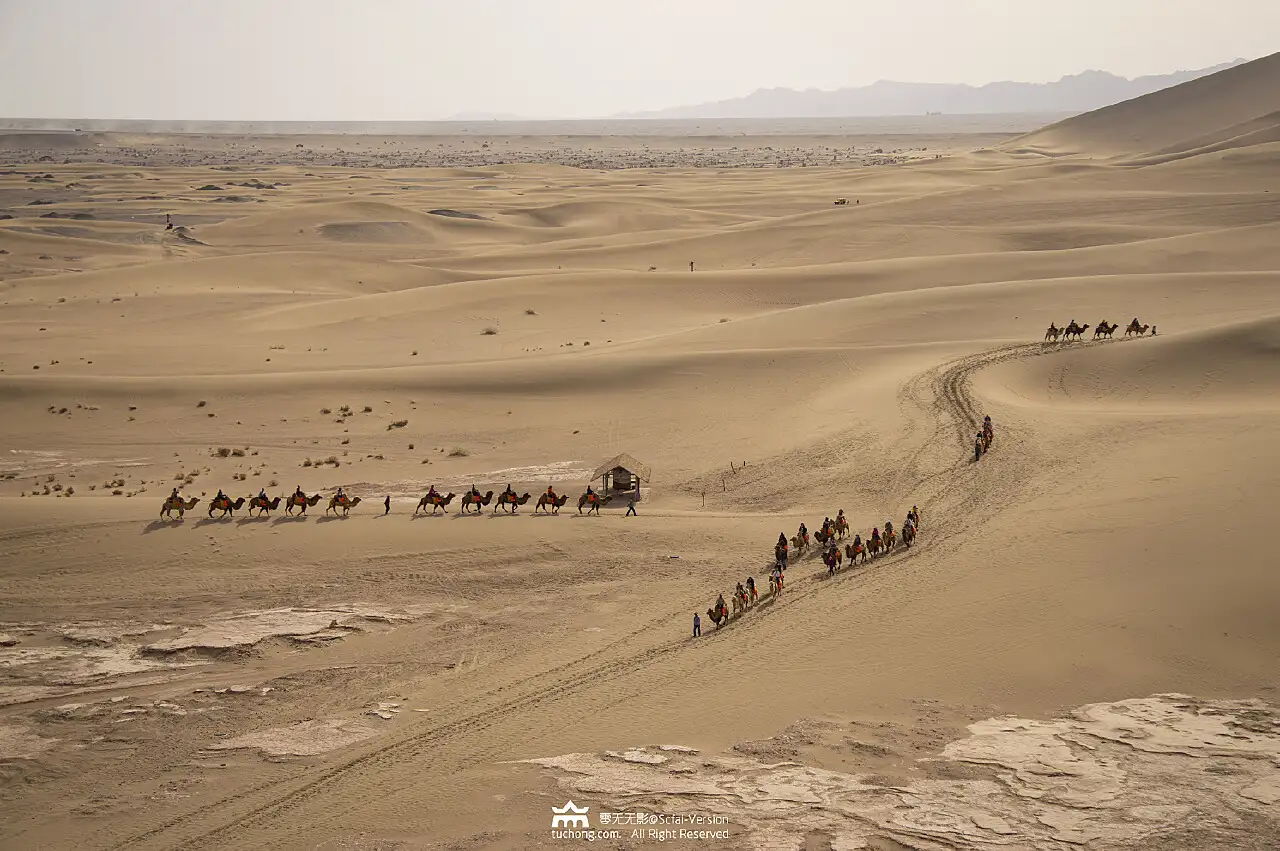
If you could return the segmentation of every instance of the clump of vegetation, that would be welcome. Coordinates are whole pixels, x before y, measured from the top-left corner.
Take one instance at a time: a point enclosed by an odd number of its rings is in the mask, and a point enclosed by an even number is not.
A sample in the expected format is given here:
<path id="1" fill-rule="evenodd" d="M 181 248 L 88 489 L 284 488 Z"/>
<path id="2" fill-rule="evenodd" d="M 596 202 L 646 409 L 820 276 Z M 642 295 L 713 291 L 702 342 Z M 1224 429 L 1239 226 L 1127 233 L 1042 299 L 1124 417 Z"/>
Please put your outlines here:
<path id="1" fill-rule="evenodd" d="M 322 415 L 328 415 L 332 413 L 331 409 L 327 408 L 323 408 L 319 410 Z"/>
<path id="2" fill-rule="evenodd" d="M 306 458 L 301 466 L 305 468 L 313 467 L 313 463 L 310 458 Z"/>
<path id="3" fill-rule="evenodd" d="M 408 419 L 404 419 L 402 420 L 398 420 L 388 425 L 387 430 L 390 430 L 396 428 L 402 428 L 408 425 Z"/>
<path id="4" fill-rule="evenodd" d="M 365 405 L 362 410 L 363 413 L 371 413 L 373 412 L 373 408 L 369 405 Z"/>
<path id="5" fill-rule="evenodd" d="M 231 453 L 231 449 L 227 447 L 220 447 L 211 453 L 213 455 L 220 458 L 224 458 L 229 457 Z"/>
<path id="6" fill-rule="evenodd" d="M 468 450 L 460 447 L 455 447 L 448 453 L 450 457 L 468 457 L 470 454 Z"/>
<path id="7" fill-rule="evenodd" d="M 340 413 L 345 416 L 351 416 L 352 411 L 349 405 L 344 405 L 339 408 Z"/>
<path id="8" fill-rule="evenodd" d="M 525 315 L 532 316 L 537 315 L 537 313 L 533 308 L 529 308 L 524 311 Z"/>
<path id="9" fill-rule="evenodd" d="M 197 404 L 197 408 L 202 408 L 206 406 L 207 402 L 204 400 L 200 400 Z"/>
<path id="10" fill-rule="evenodd" d="M 494 327 L 490 326 L 482 330 L 481 334 L 487 336 L 498 335 L 498 329 Z"/>

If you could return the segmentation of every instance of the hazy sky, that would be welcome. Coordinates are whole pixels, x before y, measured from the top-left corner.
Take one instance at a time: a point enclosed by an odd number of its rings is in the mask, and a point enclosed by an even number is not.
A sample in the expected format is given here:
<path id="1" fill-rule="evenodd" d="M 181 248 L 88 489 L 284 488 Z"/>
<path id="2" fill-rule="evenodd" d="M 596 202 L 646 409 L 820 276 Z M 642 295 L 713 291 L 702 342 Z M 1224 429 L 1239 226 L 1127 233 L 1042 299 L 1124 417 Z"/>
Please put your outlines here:
<path id="1" fill-rule="evenodd" d="M 0 0 L 0 117 L 268 120 L 430 120 L 465 112 L 515 113 L 527 117 L 594 117 L 743 96 L 760 87 L 837 88 L 887 79 L 934 82 L 1047 81 L 1091 68 L 1131 76 L 1205 67 L 1240 57 L 1252 59 L 1280 50 L 1280 0 L 676 0 L 128 0 Z"/>

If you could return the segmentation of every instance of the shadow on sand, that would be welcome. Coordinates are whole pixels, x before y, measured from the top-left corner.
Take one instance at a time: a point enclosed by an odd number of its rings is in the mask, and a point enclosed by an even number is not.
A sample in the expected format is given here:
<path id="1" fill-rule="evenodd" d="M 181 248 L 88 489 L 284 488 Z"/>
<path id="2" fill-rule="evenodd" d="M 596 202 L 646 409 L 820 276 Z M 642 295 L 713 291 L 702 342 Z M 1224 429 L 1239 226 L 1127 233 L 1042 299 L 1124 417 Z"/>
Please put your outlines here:
<path id="1" fill-rule="evenodd" d="M 276 525 L 288 523 L 302 522 L 308 519 L 307 514 L 286 515 L 288 514 L 277 517 L 272 521 L 272 525 Z"/>
<path id="2" fill-rule="evenodd" d="M 180 528 L 187 524 L 175 517 L 174 519 L 161 519 L 153 520 L 144 527 L 142 534 L 148 534 L 162 529 L 173 528 Z"/>

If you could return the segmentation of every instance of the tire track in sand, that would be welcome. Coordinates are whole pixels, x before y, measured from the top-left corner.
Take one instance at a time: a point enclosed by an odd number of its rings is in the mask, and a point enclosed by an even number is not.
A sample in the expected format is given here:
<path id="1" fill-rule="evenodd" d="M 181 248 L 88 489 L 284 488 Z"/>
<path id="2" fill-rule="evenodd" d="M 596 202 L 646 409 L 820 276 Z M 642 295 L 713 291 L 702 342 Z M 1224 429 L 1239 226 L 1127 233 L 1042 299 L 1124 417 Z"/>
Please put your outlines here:
<path id="1" fill-rule="evenodd" d="M 588 687 L 625 675 L 691 645 L 684 638 L 661 640 L 636 653 L 632 649 L 648 632 L 672 630 L 674 619 L 685 617 L 682 613 L 655 620 L 587 655 L 490 690 L 467 702 L 476 709 L 443 723 L 412 727 L 373 749 L 304 777 L 270 781 L 250 787 L 199 809 L 184 813 L 107 847 L 120 850 L 162 840 L 168 848 L 208 848 L 257 828 L 267 827 L 341 783 L 356 788 L 356 800 L 369 798 L 392 767 L 418 762 L 430 753 L 433 772 L 444 775 L 502 757 L 506 743 L 485 744 L 483 733 L 517 714 L 571 697 Z M 955 359 L 917 375 L 900 392 L 900 402 L 924 410 L 934 425 L 926 440 L 903 463 L 894 490 L 930 493 L 913 501 L 934 506 L 924 516 L 926 533 L 919 545 L 876 560 L 875 567 L 898 566 L 966 532 L 972 534 L 985 517 L 995 513 L 1028 479 L 1026 463 L 1001 466 L 1020 468 L 1025 474 L 989 477 L 997 486 L 984 495 L 980 489 L 964 488 L 964 512 L 942 509 L 946 495 L 971 484 L 975 466 L 966 456 L 967 435 L 974 432 L 981 419 L 969 379 L 978 370 L 1006 361 L 1063 351 L 1063 346 L 1034 343 L 1013 345 Z M 828 583 L 808 582 L 798 588 L 789 587 L 773 605 L 703 638 L 726 641 L 751 632 L 780 611 L 818 594 Z M 1003 427 L 997 441 L 1002 455 L 1024 459 L 1030 448 L 1027 441 Z M 929 453 L 949 455 L 952 460 L 930 473 L 922 469 Z M 852 577 L 869 582 L 883 570 L 846 570 L 834 579 Z M 955 449 L 948 449 L 947 431 L 958 440 Z M 1073 344 L 1074 349 L 1103 343 Z M 222 813 L 221 824 L 208 825 Z M 814 575 L 826 580 L 825 571 Z"/>

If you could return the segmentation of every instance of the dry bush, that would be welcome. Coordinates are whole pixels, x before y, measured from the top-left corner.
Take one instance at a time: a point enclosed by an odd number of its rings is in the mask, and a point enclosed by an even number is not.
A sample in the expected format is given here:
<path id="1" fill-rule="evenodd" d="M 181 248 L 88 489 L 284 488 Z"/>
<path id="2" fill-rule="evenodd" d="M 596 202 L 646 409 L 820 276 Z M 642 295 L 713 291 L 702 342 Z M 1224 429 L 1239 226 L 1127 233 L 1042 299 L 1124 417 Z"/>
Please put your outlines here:
<path id="1" fill-rule="evenodd" d="M 207 402 L 203 400 L 202 400 L 197 403 L 197 408 L 202 408 L 206 406 Z"/>
<path id="2" fill-rule="evenodd" d="M 221 447 L 211 452 L 211 454 L 215 456 L 220 458 L 224 458 L 228 457 L 231 453 L 231 449 L 227 447 Z"/>
<path id="3" fill-rule="evenodd" d="M 468 457 L 470 453 L 465 448 L 455 447 L 448 453 L 450 457 Z"/>
<path id="4" fill-rule="evenodd" d="M 524 311 L 526 315 L 533 316 L 538 314 L 533 308 L 529 308 Z"/>
<path id="5" fill-rule="evenodd" d="M 498 329 L 494 327 L 490 326 L 485 328 L 481 332 L 481 334 L 487 336 L 498 335 Z"/>
<path id="6" fill-rule="evenodd" d="M 350 444 L 350 438 L 346 438 L 341 441 L 341 445 L 346 445 Z"/>
<path id="7" fill-rule="evenodd" d="M 312 467 L 313 463 L 310 458 L 306 458 L 301 466 L 306 467 Z"/>
<path id="8" fill-rule="evenodd" d="M 388 425 L 387 430 L 390 430 L 394 428 L 402 428 L 408 425 L 408 419 L 396 421 Z"/>
<path id="9" fill-rule="evenodd" d="M 363 413 L 370 413 L 374 410 L 371 406 L 365 405 L 362 410 Z"/>
<path id="10" fill-rule="evenodd" d="M 322 415 L 328 415 L 332 413 L 331 409 L 327 408 L 323 408 L 319 410 Z"/>
<path id="11" fill-rule="evenodd" d="M 277 480 L 273 478 L 268 484 L 269 487 L 276 487 L 278 486 L 278 482 Z"/>

